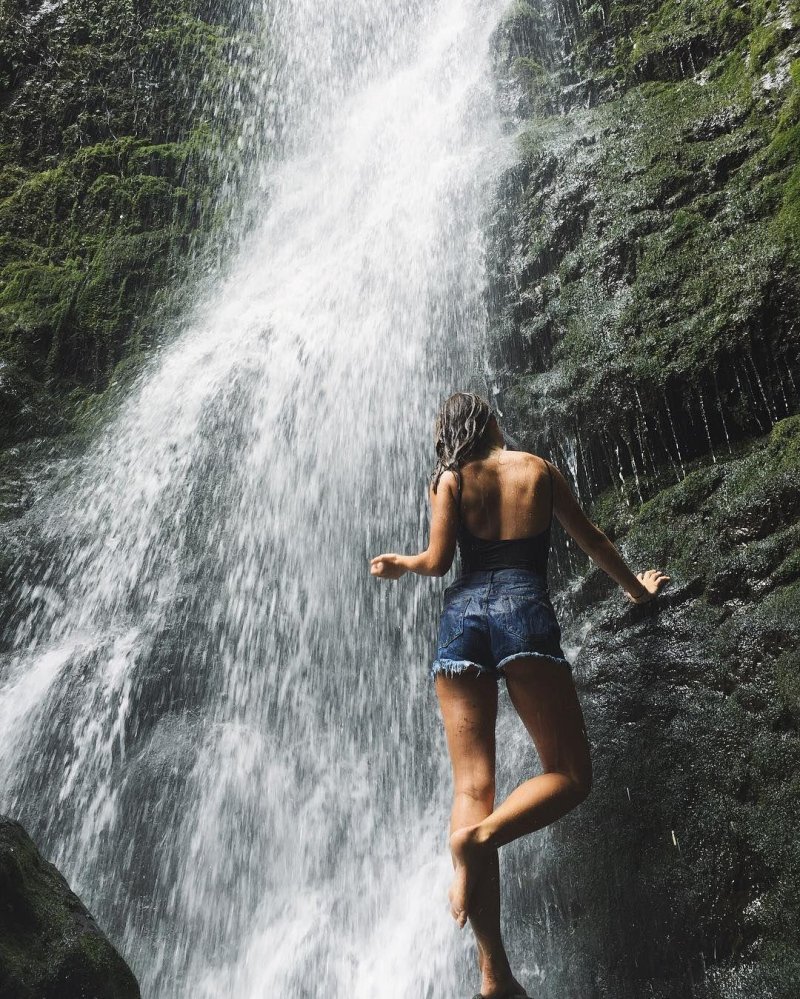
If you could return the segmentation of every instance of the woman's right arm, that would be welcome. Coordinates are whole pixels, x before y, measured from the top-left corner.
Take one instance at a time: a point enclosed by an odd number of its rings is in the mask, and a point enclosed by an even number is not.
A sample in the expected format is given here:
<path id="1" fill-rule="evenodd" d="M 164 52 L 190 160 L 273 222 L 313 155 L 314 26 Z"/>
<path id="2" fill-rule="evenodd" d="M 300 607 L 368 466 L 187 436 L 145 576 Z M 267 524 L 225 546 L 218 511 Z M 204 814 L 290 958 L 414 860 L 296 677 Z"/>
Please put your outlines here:
<path id="1" fill-rule="evenodd" d="M 643 603 L 651 600 L 671 578 L 656 570 L 648 570 L 635 574 L 630 570 L 616 548 L 604 533 L 588 519 L 577 501 L 564 477 L 555 466 L 550 465 L 553 483 L 553 503 L 554 513 L 564 528 L 584 552 L 622 588 L 634 603 Z"/>

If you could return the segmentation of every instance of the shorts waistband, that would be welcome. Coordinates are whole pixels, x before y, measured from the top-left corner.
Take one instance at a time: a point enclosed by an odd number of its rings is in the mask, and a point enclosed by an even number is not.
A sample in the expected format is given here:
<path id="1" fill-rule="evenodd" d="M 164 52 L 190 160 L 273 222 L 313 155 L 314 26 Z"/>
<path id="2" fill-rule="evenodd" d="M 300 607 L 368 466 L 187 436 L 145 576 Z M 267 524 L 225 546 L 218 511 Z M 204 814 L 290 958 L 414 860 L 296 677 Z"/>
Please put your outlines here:
<path id="1" fill-rule="evenodd" d="M 549 592 L 548 582 L 546 576 L 532 570 L 512 567 L 487 570 L 476 570 L 462 571 L 448 589 L 486 585 L 494 583 L 499 584 L 521 583 L 536 592 L 545 593 Z"/>

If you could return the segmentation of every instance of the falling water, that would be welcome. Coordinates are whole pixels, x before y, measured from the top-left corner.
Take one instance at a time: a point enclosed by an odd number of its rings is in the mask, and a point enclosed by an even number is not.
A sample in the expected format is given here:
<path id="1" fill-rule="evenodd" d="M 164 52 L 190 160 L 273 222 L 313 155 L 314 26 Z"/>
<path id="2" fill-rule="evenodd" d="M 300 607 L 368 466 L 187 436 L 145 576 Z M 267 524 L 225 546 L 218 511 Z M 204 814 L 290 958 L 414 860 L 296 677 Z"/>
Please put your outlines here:
<path id="1" fill-rule="evenodd" d="M 432 417 L 442 395 L 476 378 L 485 323 L 482 231 L 495 183 L 510 153 L 493 100 L 488 49 L 503 2 L 393 0 L 287 1 L 264 17 L 263 89 L 245 134 L 253 158 L 247 208 L 260 216 L 223 276 L 210 280 L 183 331 L 156 357 L 79 470 L 30 519 L 42 564 L 19 566 L 14 649 L 2 667 L 0 772 L 3 810 L 21 817 L 130 959 L 146 997 L 442 997 L 466 990 L 464 943 L 446 914 L 448 773 L 426 667 L 432 650 L 439 583 L 411 578 L 389 585 L 367 575 L 368 555 L 423 544 Z"/>

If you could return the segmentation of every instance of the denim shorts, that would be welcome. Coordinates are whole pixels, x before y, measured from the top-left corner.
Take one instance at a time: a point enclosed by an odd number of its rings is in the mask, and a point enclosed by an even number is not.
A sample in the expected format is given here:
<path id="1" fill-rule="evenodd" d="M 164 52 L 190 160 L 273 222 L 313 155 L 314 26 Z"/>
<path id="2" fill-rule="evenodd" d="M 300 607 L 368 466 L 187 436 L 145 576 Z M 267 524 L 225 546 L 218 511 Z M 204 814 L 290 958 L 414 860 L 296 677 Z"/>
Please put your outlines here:
<path id="1" fill-rule="evenodd" d="M 498 569 L 489 571 L 474 571 L 464 574 L 445 590 L 439 628 L 437 656 L 430 668 L 431 679 L 441 672 L 451 676 L 477 666 L 479 673 L 487 673 L 499 679 L 506 664 L 516 659 L 540 656 L 570 666 L 561 648 L 561 632 L 549 597 L 546 579 L 538 573 L 523 569 Z"/>

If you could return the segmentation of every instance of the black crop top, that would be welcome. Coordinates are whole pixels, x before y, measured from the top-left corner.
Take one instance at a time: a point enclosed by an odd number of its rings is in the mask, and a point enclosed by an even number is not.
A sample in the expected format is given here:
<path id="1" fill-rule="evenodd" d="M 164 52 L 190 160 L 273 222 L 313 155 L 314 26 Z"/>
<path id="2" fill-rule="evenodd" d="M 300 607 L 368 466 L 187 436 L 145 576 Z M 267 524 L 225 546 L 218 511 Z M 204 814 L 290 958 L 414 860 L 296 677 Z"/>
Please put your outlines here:
<path id="1" fill-rule="evenodd" d="M 546 578 L 549 553 L 553 510 L 553 481 L 549 463 L 545 462 L 547 468 L 550 485 L 550 517 L 547 527 L 536 534 L 514 539 L 498 540 L 488 540 L 479 538 L 471 533 L 461 517 L 457 536 L 462 572 L 485 571 L 508 568 L 516 568 L 532 571 Z M 461 493 L 461 476 L 458 472 L 458 504 L 460 515 Z"/>

